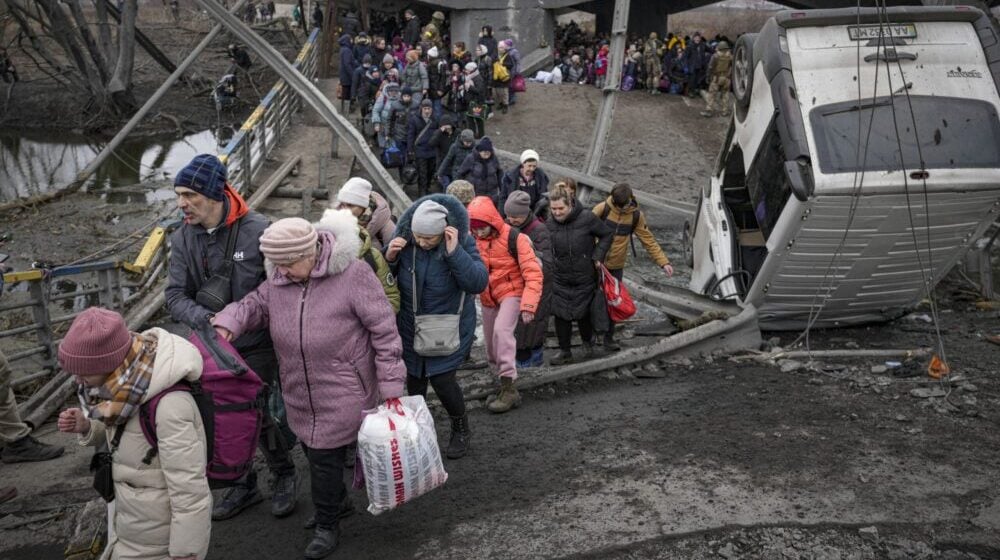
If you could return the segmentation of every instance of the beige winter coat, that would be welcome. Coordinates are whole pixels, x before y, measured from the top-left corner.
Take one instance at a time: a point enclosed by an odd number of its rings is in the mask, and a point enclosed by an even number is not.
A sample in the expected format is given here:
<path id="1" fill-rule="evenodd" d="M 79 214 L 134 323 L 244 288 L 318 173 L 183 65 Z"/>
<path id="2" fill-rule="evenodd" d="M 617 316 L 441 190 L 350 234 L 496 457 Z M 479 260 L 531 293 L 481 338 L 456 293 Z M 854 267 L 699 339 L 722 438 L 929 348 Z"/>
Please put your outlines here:
<path id="1" fill-rule="evenodd" d="M 206 443 L 203 425 L 195 401 L 187 392 L 173 392 L 162 398 L 155 412 L 159 454 L 146 466 L 142 461 L 151 448 L 142 432 L 137 414 L 128 421 L 118 449 L 113 456 L 113 475 L 116 497 L 108 509 L 113 518 L 109 524 L 114 534 L 108 545 L 111 560 L 161 560 L 195 554 L 200 560 L 206 557 L 210 540 L 212 500 L 206 476 Z M 143 333 L 158 338 L 153 374 L 146 401 L 182 379 L 192 381 L 200 378 L 203 364 L 199 351 L 184 339 L 157 327 Z M 80 445 L 100 446 L 114 436 L 101 422 L 91 422 L 90 432 L 81 438 Z"/>

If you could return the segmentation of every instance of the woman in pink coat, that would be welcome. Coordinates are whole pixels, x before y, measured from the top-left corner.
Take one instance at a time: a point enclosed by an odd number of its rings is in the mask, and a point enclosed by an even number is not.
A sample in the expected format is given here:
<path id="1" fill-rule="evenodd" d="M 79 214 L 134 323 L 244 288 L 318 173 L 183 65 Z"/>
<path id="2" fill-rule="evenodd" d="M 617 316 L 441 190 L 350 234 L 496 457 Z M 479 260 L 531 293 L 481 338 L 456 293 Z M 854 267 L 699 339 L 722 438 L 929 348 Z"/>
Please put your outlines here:
<path id="1" fill-rule="evenodd" d="M 315 535 L 305 551 L 305 558 L 323 558 L 335 549 L 339 535 L 337 517 L 346 495 L 343 472 L 347 447 L 355 441 L 366 409 L 375 408 L 384 399 L 403 397 L 406 371 L 394 312 L 369 264 L 357 258 L 361 238 L 312 225 L 299 217 L 279 220 L 264 231 L 259 246 L 266 259 L 267 281 L 240 301 L 229 305 L 213 319 L 222 336 L 239 337 L 243 332 L 268 327 L 278 356 L 282 389 L 290 427 L 303 444 L 310 464 L 313 503 L 315 508 Z"/>

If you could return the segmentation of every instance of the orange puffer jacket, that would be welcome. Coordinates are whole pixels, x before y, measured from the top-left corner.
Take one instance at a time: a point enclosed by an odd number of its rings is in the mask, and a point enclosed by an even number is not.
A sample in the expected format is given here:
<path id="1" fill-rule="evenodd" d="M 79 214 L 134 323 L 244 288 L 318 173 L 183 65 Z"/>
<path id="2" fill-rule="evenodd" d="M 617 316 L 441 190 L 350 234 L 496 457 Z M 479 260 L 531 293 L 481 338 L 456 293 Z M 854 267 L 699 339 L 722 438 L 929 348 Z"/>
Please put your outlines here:
<path id="1" fill-rule="evenodd" d="M 481 258 L 487 269 L 489 277 L 488 287 L 479 296 L 484 307 L 497 307 L 503 299 L 510 297 L 521 297 L 520 310 L 536 313 L 540 302 L 543 282 L 543 273 L 529 237 L 523 234 L 517 235 L 517 261 L 513 258 L 508 247 L 510 226 L 504 222 L 492 201 L 489 197 L 481 196 L 473 199 L 468 208 L 470 220 L 479 220 L 490 224 L 495 233 L 485 239 L 475 238 Z"/>

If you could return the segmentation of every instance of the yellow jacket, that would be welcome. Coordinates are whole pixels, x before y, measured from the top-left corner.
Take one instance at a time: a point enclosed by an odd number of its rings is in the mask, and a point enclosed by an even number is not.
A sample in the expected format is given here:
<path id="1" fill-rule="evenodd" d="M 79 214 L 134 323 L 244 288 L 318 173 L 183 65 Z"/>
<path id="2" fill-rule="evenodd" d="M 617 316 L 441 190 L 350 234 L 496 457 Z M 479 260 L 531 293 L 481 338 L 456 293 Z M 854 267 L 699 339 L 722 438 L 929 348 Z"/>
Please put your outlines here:
<path id="1" fill-rule="evenodd" d="M 657 242 L 653 234 L 647 226 L 645 215 L 640 212 L 637 204 L 634 198 L 626 208 L 620 209 L 612 203 L 611 197 L 598 204 L 592 210 L 599 219 L 603 216 L 606 208 L 610 209 L 604 221 L 606 225 L 614 231 L 613 242 L 605 260 L 605 265 L 610 271 L 624 268 L 627 260 L 630 235 L 634 233 L 650 256 L 659 267 L 669 264 L 669 260 Z M 634 212 L 639 212 L 639 218 L 633 233 L 632 229 Z"/>

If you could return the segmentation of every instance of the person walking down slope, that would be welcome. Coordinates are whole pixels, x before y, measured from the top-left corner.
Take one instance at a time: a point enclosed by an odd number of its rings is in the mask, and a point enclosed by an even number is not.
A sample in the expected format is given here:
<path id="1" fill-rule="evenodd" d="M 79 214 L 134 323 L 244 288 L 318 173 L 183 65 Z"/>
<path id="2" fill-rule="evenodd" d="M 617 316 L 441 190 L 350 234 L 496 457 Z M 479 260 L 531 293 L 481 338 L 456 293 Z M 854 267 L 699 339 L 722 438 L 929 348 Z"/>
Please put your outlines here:
<path id="1" fill-rule="evenodd" d="M 549 180 L 544 170 L 539 167 L 539 155 L 535 150 L 527 149 L 520 156 L 520 165 L 506 172 L 503 177 L 499 203 L 502 207 L 513 192 L 524 191 L 529 195 L 530 203 L 532 210 L 536 209 L 541 201 L 547 198 Z"/>
<path id="2" fill-rule="evenodd" d="M 535 253 L 541 264 L 543 275 L 542 295 L 533 320 L 525 322 L 522 318 L 518 323 L 515 333 L 517 347 L 516 368 L 521 369 L 544 366 L 544 346 L 550 313 L 555 269 L 552 252 L 550 232 L 543 222 L 536 216 L 532 208 L 529 194 L 524 191 L 515 191 L 507 198 L 504 209 L 507 223 L 529 237 Z"/>
<path id="3" fill-rule="evenodd" d="M 673 268 L 648 226 L 645 215 L 641 211 L 629 185 L 622 183 L 614 186 L 609 197 L 594 207 L 593 212 L 605 225 L 613 231 L 613 239 L 605 264 L 611 274 L 621 282 L 623 278 L 623 269 L 627 263 L 629 246 L 631 245 L 634 257 L 635 253 L 633 236 L 638 237 L 649 256 L 664 272 L 669 277 L 673 275 Z M 614 338 L 614 322 L 610 322 L 610 327 L 605 335 L 604 346 L 606 350 L 616 351 L 621 348 Z"/>
<path id="4" fill-rule="evenodd" d="M 593 355 L 593 324 L 591 316 L 592 301 L 598 290 L 598 268 L 606 257 L 612 241 L 612 232 L 593 213 L 588 211 L 564 188 L 555 188 L 549 195 L 551 217 L 546 223 L 551 235 L 554 264 L 554 278 L 552 307 L 560 350 L 559 355 L 551 361 L 552 365 L 562 365 L 572 362 L 571 341 L 573 321 L 577 323 L 582 341 L 584 358 L 589 360 Z"/>
<path id="5" fill-rule="evenodd" d="M 111 559 L 203 560 L 208 552 L 211 528 L 212 499 L 207 478 L 207 445 L 204 425 L 194 398 L 189 391 L 172 391 L 161 397 L 157 406 L 155 428 L 157 444 L 155 454 L 140 425 L 140 410 L 143 404 L 179 382 L 197 382 L 202 376 L 203 360 L 197 348 L 184 339 L 157 327 L 141 333 L 130 332 L 119 313 L 91 306 L 75 319 L 58 349 L 60 367 L 75 377 L 82 407 L 61 411 L 57 424 L 60 432 L 80 434 L 80 446 L 110 446 L 114 495 L 109 522 L 113 535 L 105 552 Z"/>
<path id="6" fill-rule="evenodd" d="M 347 209 L 357 218 L 359 225 L 366 229 L 375 248 L 380 251 L 388 244 L 396 227 L 391 214 L 391 210 L 388 203 L 382 195 L 374 191 L 370 182 L 365 179 L 357 177 L 351 177 L 341 188 L 337 193 L 335 204 L 331 206 L 336 209 Z"/>
<path id="7" fill-rule="evenodd" d="M 490 198 L 481 196 L 473 199 L 469 206 L 470 228 L 489 278 L 488 286 L 480 295 L 483 312 L 482 321 L 490 370 L 500 377 L 501 385 L 499 393 L 488 405 L 490 412 L 503 413 L 520 405 L 521 398 L 515 386 L 517 377 L 515 332 L 518 322 L 530 323 L 534 320 L 541 299 L 543 279 L 542 270 L 529 238 L 505 223 Z"/>
<path id="8" fill-rule="evenodd" d="M 368 264 L 358 259 L 361 239 L 352 232 L 335 233 L 323 225 L 319 230 L 302 218 L 286 218 L 272 224 L 260 238 L 260 251 L 267 257 L 268 280 L 247 297 L 226 307 L 212 322 L 223 338 L 239 337 L 244 331 L 268 327 L 279 357 L 281 379 L 291 428 L 303 444 L 310 469 L 312 500 L 315 508 L 313 537 L 305 550 L 305 559 L 325 558 L 338 546 L 339 518 L 347 493 L 343 475 L 347 451 L 355 441 L 365 412 L 388 399 L 402 397 L 405 369 L 395 316 L 378 279 Z"/>
<path id="9" fill-rule="evenodd" d="M 476 311 L 474 297 L 487 287 L 488 276 L 470 232 L 467 210 L 456 197 L 445 194 L 434 194 L 417 200 L 400 218 L 394 238 L 386 249 L 385 256 L 397 279 L 401 297 L 401 307 L 397 319 L 407 373 L 407 390 L 410 395 L 426 395 L 428 384 L 432 385 L 451 421 L 451 433 L 445 454 L 450 459 L 462 458 L 467 452 L 472 441 L 462 389 L 456 378 L 457 370 L 471 349 L 476 326 Z M 459 315 L 458 346 L 452 353 L 442 356 L 417 344 L 415 317 L 430 314 Z"/>
<path id="10" fill-rule="evenodd" d="M 457 174 L 453 179 L 460 179 L 468 181 L 474 185 L 477 196 L 488 196 L 495 204 L 499 203 L 502 181 L 502 171 L 498 160 L 494 152 L 493 144 L 489 137 L 483 137 L 476 143 L 475 152 L 468 155 L 460 167 Z"/>

